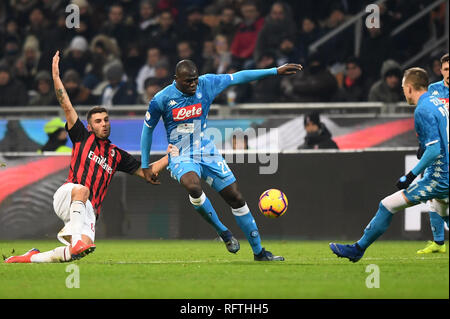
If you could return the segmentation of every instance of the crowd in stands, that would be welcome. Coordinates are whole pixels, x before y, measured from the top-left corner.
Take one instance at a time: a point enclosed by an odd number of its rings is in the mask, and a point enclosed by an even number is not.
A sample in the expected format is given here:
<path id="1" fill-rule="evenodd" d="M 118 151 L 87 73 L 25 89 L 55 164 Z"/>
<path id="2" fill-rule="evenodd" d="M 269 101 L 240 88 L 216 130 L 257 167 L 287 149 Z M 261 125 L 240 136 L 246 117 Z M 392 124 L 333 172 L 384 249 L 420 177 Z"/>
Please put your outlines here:
<path id="1" fill-rule="evenodd" d="M 381 6 L 381 28 L 364 29 L 359 57 L 354 57 L 354 28 L 349 27 L 313 52 L 308 49 L 310 45 L 374 1 L 326 0 L 287 0 L 283 2 L 268 0 L 124 0 L 117 1 L 95 0 L 3 0 L 0 5 L 0 106 L 57 105 L 51 77 L 51 58 L 58 49 L 61 53 L 61 77 L 74 106 L 101 104 L 105 106 L 147 104 L 156 92 L 172 82 L 175 64 L 182 59 L 191 59 L 197 64 L 200 73 L 230 73 L 245 69 L 270 68 L 290 62 L 303 64 L 305 70 L 298 75 L 286 77 L 270 77 L 254 83 L 229 88 L 216 99 L 216 103 L 227 104 L 232 96 L 233 103 L 256 102 L 318 102 L 341 101 L 346 102 L 369 101 L 397 102 L 403 100 L 401 88 L 402 63 L 419 51 L 434 33 L 443 34 L 445 26 L 445 7 L 440 6 L 394 38 L 389 33 L 398 25 L 424 8 L 429 2 L 422 0 L 389 0 Z M 70 3 L 79 7 L 80 23 L 78 27 L 68 28 L 67 21 L 69 14 L 66 9 Z M 439 53 L 427 61 L 432 79 L 439 80 Z"/>

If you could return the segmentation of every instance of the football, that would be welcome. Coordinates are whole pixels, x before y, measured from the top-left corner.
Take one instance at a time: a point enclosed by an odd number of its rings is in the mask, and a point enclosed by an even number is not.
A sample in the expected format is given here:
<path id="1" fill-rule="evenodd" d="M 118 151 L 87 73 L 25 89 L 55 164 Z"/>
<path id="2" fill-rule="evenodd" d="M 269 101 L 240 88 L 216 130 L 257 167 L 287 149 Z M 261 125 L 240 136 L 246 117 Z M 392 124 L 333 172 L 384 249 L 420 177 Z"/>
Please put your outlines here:
<path id="1" fill-rule="evenodd" d="M 288 201 L 286 195 L 281 191 L 277 189 L 270 189 L 263 192 L 259 199 L 259 208 L 262 214 L 263 214 L 267 217 L 273 218 L 277 218 L 283 215 L 287 211 L 288 205 Z"/>

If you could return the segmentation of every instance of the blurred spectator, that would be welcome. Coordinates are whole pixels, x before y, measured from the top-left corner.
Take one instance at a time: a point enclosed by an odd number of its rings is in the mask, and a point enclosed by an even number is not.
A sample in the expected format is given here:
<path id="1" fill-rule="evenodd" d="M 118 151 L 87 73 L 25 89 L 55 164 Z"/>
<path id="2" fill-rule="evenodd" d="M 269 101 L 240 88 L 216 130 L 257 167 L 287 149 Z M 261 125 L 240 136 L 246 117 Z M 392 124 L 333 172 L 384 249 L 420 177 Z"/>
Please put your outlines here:
<path id="1" fill-rule="evenodd" d="M 20 54 L 20 41 L 18 37 L 13 35 L 9 35 L 9 36 L 5 38 L 3 46 L 4 47 L 4 51 L 1 57 L 0 62 L 1 63 L 8 65 L 14 65 Z"/>
<path id="2" fill-rule="evenodd" d="M 31 98 L 28 105 L 35 106 L 53 106 L 58 104 L 53 88 L 53 84 L 51 76 L 48 71 L 42 70 L 44 71 L 39 71 L 35 78 L 35 83 L 36 95 Z"/>
<path id="3" fill-rule="evenodd" d="M 38 152 L 60 152 L 69 153 L 73 150 L 70 147 L 66 146 L 67 139 L 67 132 L 65 129 L 65 123 L 59 118 L 54 118 L 48 122 L 44 126 L 44 132 L 48 135 L 48 139 L 46 143 L 43 147 L 38 150 Z"/>
<path id="4" fill-rule="evenodd" d="M 158 47 L 152 47 L 147 50 L 147 55 L 146 64 L 141 67 L 139 71 L 136 80 L 137 93 L 142 94 L 144 91 L 144 81 L 149 77 L 154 77 L 155 75 L 156 65 L 161 58 L 161 53 Z"/>
<path id="5" fill-rule="evenodd" d="M 237 16 L 233 8 L 226 5 L 221 11 L 219 18 L 219 23 L 212 31 L 214 37 L 220 34 L 225 36 L 228 42 L 228 45 L 231 45 L 233 38 L 239 24 L 240 20 Z"/>
<path id="6" fill-rule="evenodd" d="M 10 1 L 10 6 L 14 9 L 17 19 L 19 25 L 27 25 L 27 23 L 29 18 L 29 14 L 34 7 L 38 4 L 39 0 L 14 0 Z"/>
<path id="7" fill-rule="evenodd" d="M 155 67 L 155 77 L 160 83 L 164 88 L 167 85 L 171 84 L 172 80 L 172 78 L 170 75 L 170 66 L 168 62 L 163 59 L 159 61 L 158 62 Z"/>
<path id="8" fill-rule="evenodd" d="M 173 65 L 176 65 L 177 62 L 181 60 L 188 59 L 193 61 L 197 66 L 199 70 L 201 70 L 203 65 L 203 62 L 200 55 L 195 54 L 195 53 L 190 42 L 186 40 L 183 40 L 177 43 L 177 54 L 175 58 L 172 62 Z"/>
<path id="9" fill-rule="evenodd" d="M 119 3 L 115 3 L 109 7 L 108 16 L 108 21 L 105 22 L 99 31 L 99 33 L 112 37 L 116 40 L 120 48 L 125 48 L 127 43 L 135 37 L 137 33 L 134 27 L 125 24 L 124 13 L 123 6 Z"/>
<path id="10" fill-rule="evenodd" d="M 247 150 L 249 149 L 248 142 L 248 135 L 243 132 L 244 131 L 237 130 L 233 132 L 232 137 L 232 149 L 235 150 Z"/>
<path id="11" fill-rule="evenodd" d="M 85 38 L 89 41 L 93 38 L 95 30 L 94 31 L 93 25 L 91 21 L 92 11 L 91 5 L 89 4 L 88 0 L 71 0 L 71 4 L 77 5 L 80 11 L 80 23 L 78 28 L 73 29 L 76 34 Z M 62 11 L 65 12 L 65 10 Z"/>
<path id="12" fill-rule="evenodd" d="M 144 82 L 144 91 L 141 95 L 140 93 L 137 104 L 143 104 L 148 105 L 149 103 L 156 93 L 157 93 L 164 88 L 163 87 L 160 82 L 160 80 L 154 77 L 148 77 Z"/>
<path id="13" fill-rule="evenodd" d="M 170 59 L 174 59 L 174 52 L 176 52 L 176 44 L 179 38 L 176 30 L 174 24 L 174 20 L 171 11 L 163 11 L 159 16 L 159 23 L 153 31 L 151 31 L 150 35 L 146 35 L 144 39 L 141 39 L 142 46 L 145 48 L 152 46 L 158 47 L 162 53 Z"/>
<path id="14" fill-rule="evenodd" d="M 394 103 L 403 101 L 403 94 L 401 84 L 402 75 L 402 71 L 400 65 L 396 61 L 392 60 L 388 60 L 383 63 L 381 70 L 381 79 L 375 83 L 374 83 L 369 92 L 368 100 L 372 101 L 388 103 Z"/>
<path id="15" fill-rule="evenodd" d="M 31 35 L 35 36 L 43 49 L 45 50 L 46 40 L 46 36 L 48 33 L 49 23 L 40 7 L 34 7 L 31 11 L 29 15 L 29 22 L 28 26 L 26 30 L 27 35 Z"/>
<path id="16" fill-rule="evenodd" d="M 290 81 L 292 84 L 291 101 L 302 102 L 329 102 L 336 92 L 337 88 L 337 82 L 335 77 L 334 77 L 323 63 L 319 55 L 315 54 L 309 58 L 309 64 L 305 71 L 295 74 Z"/>
<path id="17" fill-rule="evenodd" d="M 232 56 L 245 68 L 249 68 L 254 66 L 253 56 L 259 32 L 260 32 L 264 24 L 264 18 L 260 16 L 258 8 L 255 2 L 250 0 L 245 0 L 241 6 L 241 12 L 243 19 L 242 23 L 238 27 L 232 42 L 231 49 Z"/>
<path id="18" fill-rule="evenodd" d="M 348 102 L 363 102 L 367 101 L 370 88 L 372 83 L 363 70 L 361 62 L 358 58 L 354 57 L 349 57 L 346 62 L 346 71 L 343 82 L 343 86 L 338 91 L 336 98 L 333 99 L 337 101 Z"/>
<path id="19" fill-rule="evenodd" d="M 82 85 L 80 76 L 76 70 L 71 69 L 65 72 L 62 80 L 65 88 L 69 97 L 71 101 L 74 106 L 81 105 L 92 105 L 96 104 L 97 98 L 91 94 L 91 90 L 87 88 Z"/>
<path id="20" fill-rule="evenodd" d="M 108 36 L 102 35 L 98 35 L 92 39 L 89 50 L 92 57 L 91 59 L 91 63 L 88 67 L 86 76 L 83 80 L 83 84 L 87 89 L 93 90 L 103 81 L 104 75 L 104 69 L 109 65 L 115 63 L 120 63 L 120 50 L 116 42 L 112 40 Z"/>
<path id="21" fill-rule="evenodd" d="M 76 70 L 81 77 L 84 77 L 89 63 L 91 58 L 90 53 L 88 49 L 88 42 L 84 37 L 80 36 L 75 36 L 72 40 L 67 50 L 64 51 L 63 57 L 61 60 L 61 74 L 64 74 L 67 70 L 72 69 Z"/>
<path id="22" fill-rule="evenodd" d="M 252 82 L 252 102 L 260 103 L 275 102 L 280 102 L 282 97 L 281 86 L 281 78 L 276 76 L 272 76 Z M 265 51 L 267 52 L 262 53 L 257 63 L 257 69 L 266 69 L 275 67 L 276 57 L 276 53 L 269 51 Z"/>
<path id="23" fill-rule="evenodd" d="M 136 42 L 129 42 L 125 50 L 124 55 L 122 59 L 123 60 L 124 68 L 128 77 L 132 79 L 136 78 L 138 73 L 142 66 L 145 62 L 145 58 L 142 56 L 139 44 Z"/>
<path id="24" fill-rule="evenodd" d="M 328 129 L 325 124 L 320 121 L 320 116 L 318 112 L 312 112 L 305 115 L 304 118 L 304 127 L 306 131 L 306 135 L 304 139 L 304 144 L 297 149 L 338 149 L 337 145 L 332 138 L 332 135 Z"/>
<path id="25" fill-rule="evenodd" d="M 383 25 L 383 21 L 381 21 L 381 28 L 369 28 L 371 29 L 364 28 L 367 33 L 365 37 L 363 37 L 360 50 L 360 55 L 362 62 L 366 68 L 365 70 L 369 77 L 375 78 L 379 76 L 380 69 L 382 66 L 383 61 L 391 58 L 395 58 L 393 55 L 393 47 L 392 40 L 388 33 L 387 34 Z"/>
<path id="26" fill-rule="evenodd" d="M 120 63 L 114 63 L 107 68 L 105 73 L 108 84 L 104 89 L 101 95 L 101 105 L 106 107 L 110 107 L 114 105 L 131 105 L 136 103 L 137 99 L 137 95 L 134 86 L 132 82 L 127 80 L 124 72 L 123 67 Z"/>
<path id="27" fill-rule="evenodd" d="M 280 54 L 279 49 L 282 42 L 287 39 L 292 40 L 294 38 L 296 31 L 296 25 L 290 13 L 290 8 L 286 3 L 280 2 L 275 2 L 272 6 L 269 15 L 267 16 L 263 27 L 259 33 L 254 53 L 254 58 L 257 62 L 265 50 L 269 49 L 276 50 L 277 56 Z"/>
<path id="28" fill-rule="evenodd" d="M 153 3 L 149 0 L 141 0 L 139 6 L 139 13 L 138 22 L 140 33 L 147 32 L 158 25 L 158 20 Z"/>
<path id="29" fill-rule="evenodd" d="M 0 106 L 23 106 L 27 105 L 28 100 L 28 96 L 26 88 L 21 82 L 13 78 L 8 66 L 4 65 L 0 65 Z"/>
<path id="30" fill-rule="evenodd" d="M 39 42 L 37 38 L 31 35 L 26 38 L 23 46 L 21 55 L 16 62 L 14 72 L 18 79 L 24 83 L 27 90 L 32 90 L 34 82 L 34 78 L 40 69 L 41 53 L 39 47 Z"/>
<path id="31" fill-rule="evenodd" d="M 203 41 L 211 36 L 211 29 L 207 25 L 203 23 L 203 13 L 201 7 L 193 6 L 188 8 L 186 13 L 187 19 L 186 24 L 181 28 L 180 33 L 180 38 L 187 41 L 191 44 L 194 54 L 200 54 L 203 50 Z"/>
<path id="32" fill-rule="evenodd" d="M 307 58 L 309 54 L 309 46 L 324 35 L 324 31 L 320 27 L 317 21 L 310 17 L 306 15 L 301 21 L 301 25 L 300 32 L 297 43 L 297 46 L 300 52 L 299 51 L 299 61 L 302 65 L 307 63 Z"/>
<path id="33" fill-rule="evenodd" d="M 301 59 L 301 54 L 299 48 L 295 45 L 296 41 L 292 38 L 287 37 L 282 40 L 278 49 L 278 54 L 277 63 L 276 63 L 278 66 L 287 63 L 297 63 L 304 64 L 304 59 Z"/>
<path id="34" fill-rule="evenodd" d="M 440 60 L 443 54 L 444 53 L 440 52 L 437 54 L 433 54 L 430 60 L 431 60 L 429 64 L 428 70 L 429 78 L 429 82 L 432 83 L 436 82 L 441 81 L 442 77 L 441 70 L 441 64 Z"/>
<path id="35" fill-rule="evenodd" d="M 220 74 L 225 73 L 232 60 L 231 54 L 226 36 L 218 33 L 214 40 L 214 50 L 213 55 L 210 59 L 206 60 L 203 69 L 203 73 L 209 73 Z"/>

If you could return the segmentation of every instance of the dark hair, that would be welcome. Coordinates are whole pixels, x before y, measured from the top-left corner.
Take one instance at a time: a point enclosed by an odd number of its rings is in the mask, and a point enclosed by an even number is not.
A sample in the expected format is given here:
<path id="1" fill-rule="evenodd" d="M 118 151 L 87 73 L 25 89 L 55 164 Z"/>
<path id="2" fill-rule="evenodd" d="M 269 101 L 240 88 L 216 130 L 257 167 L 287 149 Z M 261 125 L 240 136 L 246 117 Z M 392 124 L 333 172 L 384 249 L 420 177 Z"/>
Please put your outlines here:
<path id="1" fill-rule="evenodd" d="M 315 124 L 319 126 L 320 126 L 320 113 L 316 111 L 313 111 L 306 114 L 305 113 L 304 120 L 304 126 L 305 126 L 310 122 Z"/>
<path id="2" fill-rule="evenodd" d="M 445 54 L 445 55 L 441 57 L 440 61 L 441 65 L 447 62 L 449 62 L 449 53 Z"/>
<path id="3" fill-rule="evenodd" d="M 411 83 L 414 89 L 417 90 L 423 90 L 423 89 L 427 90 L 429 82 L 428 74 L 427 73 L 424 69 L 418 67 L 414 67 L 405 71 L 404 76 L 404 83 Z"/>
<path id="4" fill-rule="evenodd" d="M 88 123 L 93 114 L 100 113 L 107 113 L 108 115 L 108 112 L 106 108 L 101 106 L 94 106 L 88 111 L 87 116 Z"/>

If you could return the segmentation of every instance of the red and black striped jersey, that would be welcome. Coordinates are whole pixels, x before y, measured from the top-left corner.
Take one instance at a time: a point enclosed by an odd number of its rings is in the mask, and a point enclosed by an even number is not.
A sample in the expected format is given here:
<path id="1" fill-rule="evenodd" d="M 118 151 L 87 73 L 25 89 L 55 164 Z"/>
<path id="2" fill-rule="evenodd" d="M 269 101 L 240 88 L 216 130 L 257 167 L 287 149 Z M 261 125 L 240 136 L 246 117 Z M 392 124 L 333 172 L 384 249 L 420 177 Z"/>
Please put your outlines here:
<path id="1" fill-rule="evenodd" d="M 75 124 L 70 130 L 66 129 L 73 144 L 69 174 L 66 183 L 73 183 L 83 185 L 89 188 L 90 192 L 89 198 L 98 216 L 99 212 L 100 213 L 102 202 L 106 194 L 108 186 L 113 176 L 116 171 L 121 171 L 132 174 L 140 167 L 140 162 L 128 153 L 115 145 L 108 139 L 103 139 L 97 138 L 93 132 L 89 132 L 78 118 Z"/>

